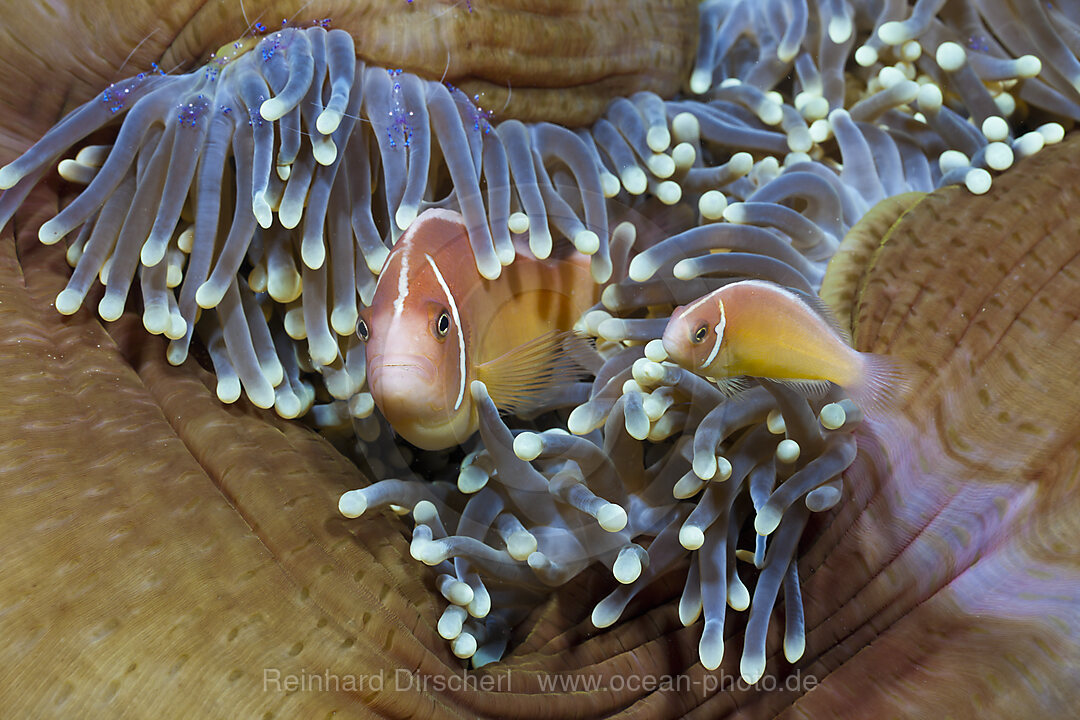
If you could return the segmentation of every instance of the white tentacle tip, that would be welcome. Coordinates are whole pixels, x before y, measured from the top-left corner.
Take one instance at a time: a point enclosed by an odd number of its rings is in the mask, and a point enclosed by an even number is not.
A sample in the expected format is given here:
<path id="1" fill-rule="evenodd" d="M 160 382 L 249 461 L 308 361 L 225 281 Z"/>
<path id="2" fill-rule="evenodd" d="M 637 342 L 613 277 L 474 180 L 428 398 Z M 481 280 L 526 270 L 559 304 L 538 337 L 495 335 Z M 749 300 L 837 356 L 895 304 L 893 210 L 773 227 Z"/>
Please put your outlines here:
<path id="1" fill-rule="evenodd" d="M 543 450 L 543 442 L 538 434 L 530 432 L 522 432 L 514 438 L 513 448 L 516 456 L 521 459 L 527 461 L 531 461 L 537 458 Z"/>
<path id="2" fill-rule="evenodd" d="M 355 518 L 361 516 L 366 510 L 368 506 L 366 498 L 362 490 L 352 490 L 343 494 L 339 500 L 338 508 L 342 515 L 349 518 Z"/>
<path id="3" fill-rule="evenodd" d="M 342 113 L 338 111 L 330 109 L 325 109 L 319 116 L 316 121 L 316 129 L 320 134 L 328 135 L 336 131 L 343 117 Z"/>
<path id="4" fill-rule="evenodd" d="M 680 529 L 679 536 L 680 545 L 689 550 L 698 550 L 703 546 L 705 538 L 704 533 L 701 529 L 695 526 L 685 526 Z"/>
<path id="5" fill-rule="evenodd" d="M 608 503 L 599 510 L 597 514 L 597 520 L 601 527 L 608 532 L 619 532 L 625 528 L 628 521 L 628 517 L 626 511 L 620 506 L 614 503 Z"/>
<path id="6" fill-rule="evenodd" d="M 270 98 L 262 103 L 259 111 L 264 120 L 272 122 L 277 120 L 284 116 L 290 109 L 289 105 L 283 101 L 277 98 Z"/>

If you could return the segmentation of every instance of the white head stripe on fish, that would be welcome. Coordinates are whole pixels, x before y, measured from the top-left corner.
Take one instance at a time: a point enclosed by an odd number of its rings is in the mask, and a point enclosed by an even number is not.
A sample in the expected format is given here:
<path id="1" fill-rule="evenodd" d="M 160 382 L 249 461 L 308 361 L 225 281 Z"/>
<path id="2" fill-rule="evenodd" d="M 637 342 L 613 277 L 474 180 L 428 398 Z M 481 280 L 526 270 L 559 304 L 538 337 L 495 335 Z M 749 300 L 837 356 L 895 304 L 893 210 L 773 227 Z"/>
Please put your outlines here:
<path id="1" fill-rule="evenodd" d="M 433 259 L 429 254 L 425 253 L 425 257 L 434 272 L 437 281 L 447 298 L 458 340 L 459 348 L 459 391 L 454 407 L 455 411 L 459 409 L 463 400 L 466 381 L 466 363 L 464 338 L 457 305 L 446 282 Z"/>
<path id="2" fill-rule="evenodd" d="M 715 328 L 716 339 L 708 358 L 700 365 L 704 368 L 711 364 L 717 355 L 723 340 L 724 331 L 726 326 L 726 315 L 723 302 L 717 297 L 717 302 L 720 312 L 720 318 Z"/>
<path id="3" fill-rule="evenodd" d="M 404 308 L 404 302 L 409 292 L 409 285 L 408 281 L 409 269 L 409 248 L 401 256 L 401 262 L 398 279 L 398 292 L 393 304 L 394 311 L 393 316 L 395 319 L 401 316 Z"/>
<path id="4" fill-rule="evenodd" d="M 711 293 L 696 300 L 684 309 L 683 313 L 686 317 L 691 313 L 701 304 L 709 300 Z"/>

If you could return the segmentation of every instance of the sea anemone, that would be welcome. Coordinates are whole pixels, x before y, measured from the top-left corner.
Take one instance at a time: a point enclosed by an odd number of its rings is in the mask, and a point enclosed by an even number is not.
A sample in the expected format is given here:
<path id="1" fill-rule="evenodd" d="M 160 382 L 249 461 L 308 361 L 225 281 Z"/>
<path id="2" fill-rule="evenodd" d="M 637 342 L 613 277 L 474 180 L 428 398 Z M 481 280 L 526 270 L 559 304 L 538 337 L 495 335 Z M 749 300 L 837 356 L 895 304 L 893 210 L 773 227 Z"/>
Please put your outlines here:
<path id="1" fill-rule="evenodd" d="M 585 136 L 598 148 L 596 167 L 620 178 L 623 204 L 648 187 L 662 203 L 696 202 L 700 225 L 636 248 L 633 227 L 620 226 L 613 241 L 617 282 L 604 289 L 603 306 L 582 318 L 582 328 L 596 337 L 603 355 L 588 402 L 574 410 L 561 429 L 507 431 L 490 400 L 481 415 L 481 446 L 466 457 L 454 486 L 392 479 L 343 495 L 340 507 L 350 518 L 380 505 L 414 511 L 413 557 L 436 568 L 448 606 L 439 629 L 458 655 L 482 664 L 501 655 L 510 630 L 546 592 L 545 586 L 565 583 L 594 561 L 607 566 L 622 585 L 597 604 L 591 618 L 596 627 L 609 627 L 642 588 L 674 569 L 688 566 L 679 618 L 687 625 L 706 617 L 698 651 L 705 668 L 714 669 L 723 661 L 725 606 L 750 611 L 741 664 L 743 679 L 755 683 L 765 671 L 767 628 L 782 585 L 785 602 L 784 652 L 789 662 L 797 662 L 804 648 L 803 613 L 795 551 L 810 512 L 831 509 L 842 497 L 841 475 L 855 459 L 854 435 L 862 412 L 841 395 L 815 400 L 767 381 L 730 399 L 684 370 L 670 366 L 657 342 L 672 308 L 744 276 L 768 279 L 811 294 L 820 288 L 824 267 L 846 232 L 882 199 L 962 181 L 975 193 L 987 192 L 991 177 L 1033 146 L 1061 140 L 1063 129 L 1053 121 L 1016 140 L 1005 118 L 1016 103 L 1004 87 L 965 95 L 945 81 L 940 65 L 953 72 L 964 63 L 964 51 L 953 43 L 922 64 L 930 74 L 917 76 L 913 47 L 887 68 L 878 68 L 854 103 L 845 97 L 844 62 L 830 64 L 830 55 L 854 43 L 858 29 L 823 11 L 821 24 L 809 31 L 792 17 L 793 51 L 770 44 L 780 33 L 767 28 L 768 14 L 726 5 L 716 36 L 704 31 L 692 87 L 712 100 L 675 100 L 650 115 L 668 122 L 649 125 L 650 100 L 616 101 Z M 735 566 L 740 556 L 761 570 L 752 599 Z M 792 105 L 769 93 L 799 63 Z M 1011 64 L 1010 89 L 1032 63 Z M 744 34 L 758 43 L 728 51 Z M 709 28 L 715 6 L 703 7 L 703 27 Z M 377 463 L 377 474 L 409 472 Z M 823 145 L 834 139 L 838 157 L 825 155 Z M 977 115 L 983 100 L 993 103 L 993 114 Z M 877 58 L 891 50 L 868 41 Z M 386 457 L 371 447 L 368 457 Z"/>
<path id="2" fill-rule="evenodd" d="M 667 101 L 646 92 L 616 102 L 587 130 L 508 121 L 485 133 L 485 118 L 467 98 L 433 81 L 355 63 L 348 89 L 336 95 L 331 48 L 343 59 L 346 39 L 318 28 L 275 32 L 219 69 L 118 83 L 86 107 L 85 115 L 109 123 L 112 107 L 128 111 L 111 151 L 87 149 L 62 171 L 88 183 L 86 190 L 43 228 L 43 239 L 57 240 L 86 220 L 68 251 L 77 268 L 56 307 L 74 312 L 98 275 L 107 287 L 98 311 L 107 319 L 120 316 L 135 272 L 140 277 L 146 329 L 172 338 L 169 360 L 183 361 L 197 321 L 218 378 L 218 397 L 236 400 L 242 387 L 253 403 L 295 417 L 316 402 L 317 370 L 331 400 L 316 406 L 317 424 L 358 415 L 361 437 L 373 441 L 378 423 L 363 392 L 362 345 L 350 337 L 357 300 L 363 301 L 386 246 L 424 203 L 452 205 L 467 217 L 478 268 L 492 276 L 506 260 L 509 232 L 527 232 L 535 253 L 564 238 L 593 255 L 596 280 L 613 279 L 599 308 L 582 320 L 603 358 L 590 400 L 573 414 L 528 427 L 500 419 L 479 385 L 471 390 L 484 407 L 481 440 L 461 466 L 433 456 L 431 477 L 458 481 L 385 480 L 341 498 L 349 514 L 383 503 L 413 512 L 413 556 L 439 569 L 435 585 L 450 603 L 439 629 L 454 640 L 454 653 L 482 663 L 501 655 L 514 627 L 549 590 L 599 560 L 622 582 L 592 612 L 595 625 L 609 625 L 649 582 L 687 567 L 679 615 L 685 623 L 706 616 L 698 651 L 705 666 L 716 667 L 723 653 L 725 603 L 750 612 L 741 670 L 751 680 L 764 671 L 768 622 L 781 585 L 785 592 L 785 652 L 791 660 L 802 654 L 803 625 L 796 546 L 811 512 L 831 508 L 841 499 L 840 473 L 853 461 L 860 412 L 840 395 L 811 399 L 764 381 L 732 398 L 668 364 L 653 344 L 673 307 L 735 278 L 763 277 L 813 293 L 839 240 L 879 199 L 959 181 L 986 193 L 992 173 L 1062 134 L 1061 125 L 1040 123 L 1022 135 L 1017 99 L 1060 119 L 1077 117 L 1066 35 L 1050 30 L 1053 70 L 1008 59 L 999 45 L 970 46 L 963 63 L 945 40 L 964 37 L 935 19 L 938 3 L 918 4 L 911 22 L 849 5 L 706 3 L 692 90 L 707 97 Z M 61 127 L 1 173 L 5 222 L 72 139 Z M 326 51 L 323 109 L 271 106 L 307 68 L 302 38 Z M 681 217 L 668 238 L 639 238 L 634 227 L 609 222 L 623 207 L 656 213 L 657 202 L 692 208 L 694 229 Z M 221 162 L 188 166 L 172 191 L 164 165 L 186 133 Z M 290 113 L 312 138 L 276 173 Z M 964 18 L 964 28 L 988 26 L 1015 46 L 1007 19 L 982 9 Z M 751 597 L 734 563 L 739 556 L 762 569 Z M 226 182 L 204 195 L 203 167 L 220 167 Z M 356 177 L 374 194 L 370 203 L 347 204 Z M 164 199 L 155 218 L 127 211 L 150 197 Z M 306 204 L 285 202 L 292 184 L 310 194 Z M 214 240 L 233 195 L 233 223 Z M 855 58 L 864 71 L 846 63 L 855 41 L 865 40 Z M 317 49 L 311 52 L 311 77 L 321 78 Z M 215 105 L 221 93 L 242 101 Z"/>

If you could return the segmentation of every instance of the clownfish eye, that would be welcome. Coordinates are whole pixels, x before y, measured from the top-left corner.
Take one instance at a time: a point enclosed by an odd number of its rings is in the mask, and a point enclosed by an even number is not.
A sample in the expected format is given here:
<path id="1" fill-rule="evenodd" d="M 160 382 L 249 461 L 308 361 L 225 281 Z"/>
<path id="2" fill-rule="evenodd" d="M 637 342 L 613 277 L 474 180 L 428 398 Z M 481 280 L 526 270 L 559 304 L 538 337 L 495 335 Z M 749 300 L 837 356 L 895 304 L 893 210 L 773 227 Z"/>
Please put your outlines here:
<path id="1" fill-rule="evenodd" d="M 694 333 L 692 337 L 692 341 L 696 344 L 702 343 L 705 339 L 707 335 L 708 331 L 708 326 L 705 324 L 701 324 Z"/>
<path id="2" fill-rule="evenodd" d="M 365 321 L 361 317 L 358 321 L 356 328 L 356 332 L 360 339 L 366 342 L 369 338 L 369 329 Z"/>
<path id="3" fill-rule="evenodd" d="M 436 324 L 436 331 L 439 338 L 443 338 L 448 334 L 450 327 L 450 318 L 449 313 L 445 310 L 443 310 L 438 317 Z"/>

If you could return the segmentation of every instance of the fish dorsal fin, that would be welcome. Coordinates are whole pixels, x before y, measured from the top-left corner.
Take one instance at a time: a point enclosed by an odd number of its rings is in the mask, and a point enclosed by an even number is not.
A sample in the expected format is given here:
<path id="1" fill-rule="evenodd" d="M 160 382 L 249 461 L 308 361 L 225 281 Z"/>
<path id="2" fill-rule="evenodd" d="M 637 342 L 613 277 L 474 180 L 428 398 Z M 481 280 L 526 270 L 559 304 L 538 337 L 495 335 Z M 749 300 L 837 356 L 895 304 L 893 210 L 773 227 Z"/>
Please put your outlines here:
<path id="1" fill-rule="evenodd" d="M 573 331 L 551 331 L 518 346 L 498 357 L 478 365 L 475 370 L 477 379 L 485 383 L 491 398 L 500 411 L 522 417 L 528 417 L 539 410 L 551 407 L 561 393 L 590 373 L 577 361 L 592 350 L 590 338 Z"/>
<path id="2" fill-rule="evenodd" d="M 822 318 L 831 329 L 844 340 L 845 343 L 850 346 L 852 342 L 849 329 L 844 327 L 838 320 L 835 314 L 825 301 L 821 297 L 793 288 L 787 288 L 792 294 L 797 296 L 802 301 L 817 315 Z"/>

